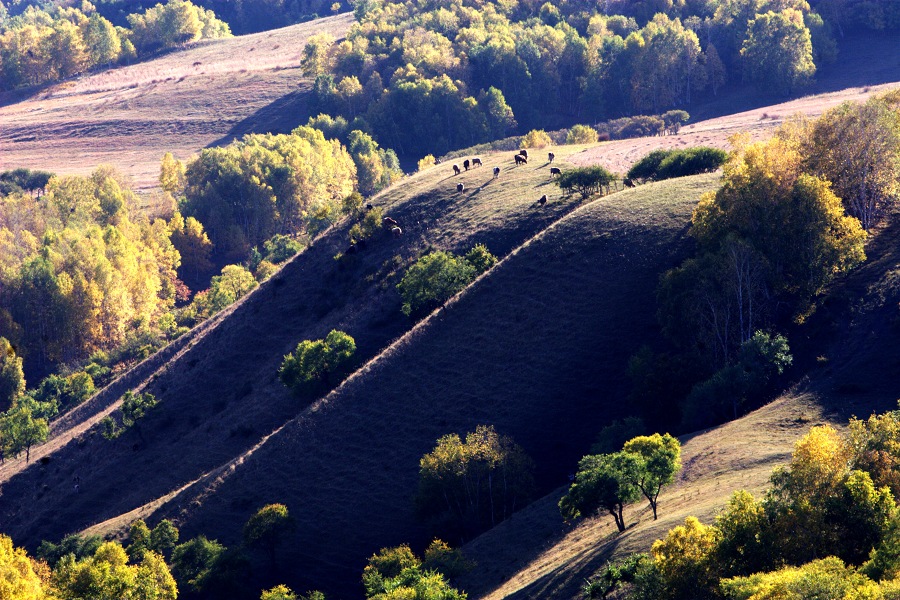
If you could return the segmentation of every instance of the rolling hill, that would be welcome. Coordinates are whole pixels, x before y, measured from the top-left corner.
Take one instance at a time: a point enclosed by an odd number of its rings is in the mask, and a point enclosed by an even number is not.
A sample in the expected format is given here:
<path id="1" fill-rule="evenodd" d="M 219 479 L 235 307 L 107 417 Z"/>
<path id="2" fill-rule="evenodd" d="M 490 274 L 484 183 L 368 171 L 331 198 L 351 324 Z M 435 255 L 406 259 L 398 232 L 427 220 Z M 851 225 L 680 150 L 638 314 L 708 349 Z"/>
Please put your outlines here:
<path id="1" fill-rule="evenodd" d="M 890 406 L 900 392 L 883 374 L 896 372 L 898 288 L 894 285 L 899 231 L 894 218 L 870 245 L 870 262 L 836 285 L 811 322 L 793 332 L 799 383 L 780 399 L 736 422 L 683 438 L 686 469 L 661 499 L 661 520 L 652 523 L 642 507 L 631 510 L 629 532 L 617 537 L 605 518 L 565 526 L 555 506 L 568 475 L 604 423 L 628 413 L 626 363 L 632 352 L 657 335 L 655 290 L 660 272 L 676 264 L 692 246 L 686 230 L 698 196 L 719 183 L 715 174 L 651 184 L 586 203 L 563 197 L 548 178 L 548 165 L 537 150 L 530 165 L 514 168 L 510 152 L 483 156 L 485 167 L 454 177 L 447 163 L 405 179 L 371 200 L 403 225 L 403 238 L 377 237 L 363 253 L 345 257 L 350 222 L 339 222 L 253 293 L 136 367 L 53 426 L 50 442 L 33 450 L 31 464 L 15 459 L 0 465 L 0 529 L 33 550 L 40 541 L 79 531 L 117 536 L 136 518 L 177 520 L 184 539 L 200 533 L 237 546 L 245 520 L 266 502 L 285 502 L 299 525 L 284 547 L 280 573 L 257 569 L 246 594 L 255 598 L 261 586 L 285 582 L 300 590 L 317 587 L 340 599 L 360 596 L 359 574 L 368 555 L 381 547 L 406 542 L 422 547 L 431 534 L 412 514 L 419 459 L 439 436 L 488 423 L 517 440 L 536 459 L 541 500 L 465 547 L 479 565 L 461 584 L 476 598 L 577 597 L 582 580 L 613 554 L 646 549 L 653 539 L 691 513 L 708 519 L 737 486 L 761 491 L 772 466 L 786 459 L 793 441 L 811 425 Z M 10 96 L 0 110 L 1 168 L 21 166 L 84 174 L 100 163 L 115 163 L 145 191 L 155 187 L 160 156 L 170 150 L 183 159 L 199 149 L 253 131 L 286 131 L 306 120 L 309 83 L 298 75 L 299 54 L 308 35 L 326 29 L 339 38 L 352 22 L 346 14 L 272 32 L 203 44 L 140 64 L 49 87 L 25 98 Z M 763 136 L 795 110 L 814 115 L 846 99 L 860 99 L 898 84 L 844 90 L 693 124 L 677 136 L 553 148 L 560 166 L 601 163 L 621 172 L 650 149 L 699 143 L 721 146 L 735 130 Z M 455 299 L 417 324 L 402 315 L 395 285 L 406 266 L 431 248 L 462 252 L 480 242 L 504 260 Z M 324 397 L 292 397 L 275 376 L 282 357 L 302 339 L 320 338 L 335 327 L 356 337 L 359 367 L 349 379 Z M 97 426 L 129 388 L 154 393 L 161 403 L 139 426 L 113 441 L 103 439 Z M 541 208 L 535 201 L 546 192 L 551 201 Z"/>
<path id="2" fill-rule="evenodd" d="M 230 545 L 239 542 L 241 524 L 265 501 L 285 501 L 301 525 L 286 558 L 301 567 L 287 577 L 296 585 L 319 586 L 347 598 L 358 594 L 356 580 L 367 556 L 383 544 L 426 541 L 427 532 L 413 519 L 411 507 L 419 458 L 440 435 L 488 422 L 515 438 L 537 459 L 542 490 L 556 487 L 565 476 L 557 466 L 577 459 L 603 422 L 626 411 L 619 401 L 627 384 L 622 374 L 628 355 L 655 332 L 654 290 L 659 273 L 673 264 L 686 247 L 685 226 L 698 195 L 716 184 L 715 174 L 617 193 L 579 208 L 549 185 L 546 163 L 515 168 L 508 154 L 484 156 L 485 167 L 454 178 L 447 164 L 413 177 L 375 199 L 405 227 L 402 240 L 378 239 L 364 254 L 337 261 L 334 256 L 346 247 L 348 223 L 327 233 L 259 289 L 148 366 L 71 417 L 45 448 L 36 449 L 31 465 L 11 461 L 1 470 L 0 528 L 29 546 L 101 523 L 93 531 L 113 532 L 137 516 L 177 518 L 186 536 L 203 532 Z M 412 323 L 400 314 L 395 271 L 431 246 L 463 251 L 478 241 L 506 259 L 459 298 L 406 333 Z M 375 357 L 328 397 L 308 408 L 287 392 L 274 375 L 282 358 L 300 339 L 321 337 L 334 327 L 355 335 L 362 358 Z M 162 403 L 139 427 L 114 441 L 107 441 L 93 428 L 81 433 L 115 405 L 115 396 L 127 387 L 151 391 Z M 554 148 L 562 165 L 578 147 Z M 541 209 L 534 200 L 543 192 L 552 199 Z M 455 182 L 463 180 L 470 190 L 457 195 Z M 489 173 L 496 164 L 504 170 L 497 181 Z M 81 491 L 74 493 L 72 482 L 77 475 Z"/>
<path id="3" fill-rule="evenodd" d="M 9 93 L 0 97 L 0 170 L 23 167 L 67 174 L 87 174 L 100 164 L 111 164 L 133 179 L 136 189 L 145 190 L 158 187 L 159 164 L 164 153 L 169 152 L 184 160 L 206 146 L 224 143 L 248 133 L 285 133 L 308 120 L 307 99 L 312 82 L 301 75 L 299 64 L 307 37 L 326 31 L 340 40 L 354 19 L 347 13 L 277 30 L 222 40 L 203 42 L 137 64 L 99 72 L 37 90 Z"/>
<path id="4" fill-rule="evenodd" d="M 896 377 L 900 347 L 898 312 L 900 289 L 895 282 L 900 261 L 900 215 L 895 211 L 867 246 L 868 262 L 833 285 L 810 321 L 791 332 L 797 383 L 775 401 L 731 423 L 682 437 L 684 468 L 673 486 L 660 496 L 660 519 L 654 522 L 648 506 L 637 502 L 628 515 L 629 530 L 619 536 L 610 517 L 599 517 L 571 525 L 564 524 L 556 505 L 566 488 L 561 487 L 463 548 L 468 556 L 483 566 L 462 579 L 461 584 L 474 598 L 582 598 L 581 587 L 585 579 L 615 557 L 648 550 L 652 543 L 692 514 L 709 523 L 736 489 L 745 489 L 757 494 L 766 489 L 772 469 L 788 460 L 795 441 L 815 425 L 826 423 L 842 429 L 851 416 L 861 417 L 896 408 L 900 390 Z"/>

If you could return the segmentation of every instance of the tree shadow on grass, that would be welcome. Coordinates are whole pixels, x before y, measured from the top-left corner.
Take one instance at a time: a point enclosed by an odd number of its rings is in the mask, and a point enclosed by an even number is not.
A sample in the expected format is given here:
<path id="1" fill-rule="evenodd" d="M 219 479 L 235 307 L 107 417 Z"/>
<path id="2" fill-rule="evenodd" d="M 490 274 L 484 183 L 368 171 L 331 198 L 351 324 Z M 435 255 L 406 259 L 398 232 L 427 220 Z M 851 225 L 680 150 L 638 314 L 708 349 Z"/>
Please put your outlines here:
<path id="1" fill-rule="evenodd" d="M 236 123 L 227 134 L 209 144 L 207 148 L 226 145 L 247 134 L 262 133 L 287 134 L 300 125 L 305 125 L 311 115 L 311 90 L 297 90 L 277 99 Z"/>

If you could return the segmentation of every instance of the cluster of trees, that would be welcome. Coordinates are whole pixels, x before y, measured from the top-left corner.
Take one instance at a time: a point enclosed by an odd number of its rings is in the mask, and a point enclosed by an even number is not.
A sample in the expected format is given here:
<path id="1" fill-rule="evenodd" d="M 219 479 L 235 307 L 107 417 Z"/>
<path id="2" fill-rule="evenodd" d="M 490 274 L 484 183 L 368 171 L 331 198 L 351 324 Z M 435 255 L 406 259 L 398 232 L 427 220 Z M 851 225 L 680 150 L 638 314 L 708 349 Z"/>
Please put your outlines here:
<path id="1" fill-rule="evenodd" d="M 161 219 L 151 221 L 134 210 L 139 200 L 114 170 L 101 166 L 90 176 L 51 177 L 41 198 L 22 192 L 0 197 L 0 334 L 10 341 L 23 361 L 26 374 L 41 375 L 61 364 L 73 364 L 86 359 L 97 351 L 119 346 L 140 331 L 154 331 L 163 336 L 176 334 L 177 327 L 169 314 L 180 288 L 177 272 L 181 256 L 171 243 L 169 226 Z"/>
<path id="2" fill-rule="evenodd" d="M 668 434 L 661 435 L 657 433 L 650 436 L 638 436 L 627 441 L 619 452 L 585 456 L 579 463 L 574 482 L 567 493 L 559 502 L 559 508 L 565 518 L 590 517 L 603 510 L 612 515 L 620 532 L 625 531 L 624 506 L 635 501 L 642 495 L 649 501 L 655 521 L 657 517 L 658 497 L 663 486 L 671 483 L 681 467 L 680 457 L 681 451 L 680 441 Z"/>
<path id="3" fill-rule="evenodd" d="M 714 94 L 728 81 L 753 83 L 763 91 L 786 93 L 808 82 L 819 65 L 836 57 L 835 26 L 841 30 L 897 28 L 896 9 L 869 2 L 823 2 L 761 0 L 696 2 L 604 2 L 589 8 L 574 2 L 555 4 L 515 1 L 487 5 L 470 0 L 443 7 L 390 0 L 371 0 L 355 5 L 358 22 L 340 43 L 325 34 L 310 39 L 304 51 L 304 73 L 316 78 L 316 96 L 321 112 L 343 117 L 403 154 L 435 154 L 499 138 L 517 130 L 620 117 L 623 113 L 648 114 L 688 105 L 701 94 Z"/>
<path id="4" fill-rule="evenodd" d="M 420 461 L 419 486 L 415 501 L 418 514 L 424 518 L 433 519 L 438 526 L 464 536 L 479 532 L 509 517 L 512 513 L 526 505 L 534 490 L 533 461 L 511 438 L 499 435 L 492 426 L 479 425 L 474 432 L 467 433 L 464 440 L 457 434 L 449 434 L 439 438 L 433 451 L 423 456 Z"/>
<path id="5" fill-rule="evenodd" d="M 252 134 L 224 147 L 206 148 L 186 165 L 183 193 L 179 207 L 182 214 L 202 223 L 212 245 L 212 253 L 230 260 L 247 258 L 252 247 L 261 245 L 275 235 L 315 234 L 340 217 L 343 199 L 353 192 L 356 182 L 356 167 L 352 158 L 337 139 L 326 139 L 322 131 L 303 125 L 288 135 Z"/>
<path id="6" fill-rule="evenodd" d="M 450 585 L 449 580 L 467 570 L 472 566 L 458 550 L 452 549 L 445 543 L 436 538 L 425 551 L 423 559 L 416 556 L 407 545 L 383 549 L 371 556 L 363 572 L 362 578 L 367 600 L 388 600 L 396 598 L 403 598 L 411 600 L 466 600 L 467 594 L 459 591 Z"/>
<path id="7" fill-rule="evenodd" d="M 435 251 L 423 256 L 407 270 L 397 287 L 403 301 L 402 310 L 406 315 L 415 315 L 422 314 L 440 306 L 463 289 L 480 274 L 488 270 L 498 261 L 483 244 L 478 244 L 461 257 L 445 251 Z"/>
<path id="8" fill-rule="evenodd" d="M 23 86 L 38 85 L 67 78 L 99 66 L 106 66 L 134 60 L 139 54 L 179 45 L 197 40 L 227 37 L 231 35 L 227 24 L 217 19 L 212 11 L 197 6 L 186 0 L 168 0 L 165 5 L 158 4 L 141 14 L 130 14 L 127 19 L 131 29 L 116 26 L 98 13 L 93 5 L 86 1 L 78 3 L 78 7 L 51 6 L 44 10 L 31 6 L 19 15 L 0 19 L 0 89 L 13 89 Z"/>
<path id="9" fill-rule="evenodd" d="M 308 126 L 322 131 L 327 138 L 340 140 L 345 146 L 357 169 L 358 192 L 365 196 L 369 196 L 391 185 L 403 175 L 396 153 L 391 149 L 381 148 L 371 135 L 358 129 L 353 129 L 344 117 L 340 116 L 333 118 L 325 113 L 309 119 Z"/>
<path id="10" fill-rule="evenodd" d="M 578 192 L 582 199 L 587 199 L 594 195 L 602 192 L 605 187 L 608 194 L 610 186 L 618 177 L 600 165 L 589 167 L 579 167 L 567 170 L 557 177 L 556 182 L 558 186 L 569 194 Z"/>
<path id="11" fill-rule="evenodd" d="M 292 390 L 299 392 L 311 385 L 321 382 L 328 386 L 332 375 L 343 372 L 351 361 L 356 350 L 355 340 L 343 331 L 333 330 L 323 339 L 301 341 L 293 352 L 286 355 L 278 372 L 281 381 Z"/>
<path id="12" fill-rule="evenodd" d="M 680 177 L 715 171 L 726 162 L 728 155 L 725 151 L 708 147 L 692 147 L 694 148 L 666 150 L 662 149 L 653 151 L 635 163 L 627 173 L 628 178 L 640 181 L 658 181 L 676 177 Z"/>
<path id="13" fill-rule="evenodd" d="M 219 0 L 197 0 L 193 3 L 209 10 L 214 10 L 220 19 L 228 23 L 235 34 L 241 35 L 265 30 L 278 28 L 337 12 L 347 8 L 347 3 L 336 2 L 332 0 L 232 0 L 226 3 Z M 97 12 L 117 25 L 127 26 L 129 15 L 152 8 L 157 0 L 93 0 Z M 42 3 L 47 0 L 7 0 L 11 13 L 17 13 L 24 9 L 21 5 Z"/>
<path id="14" fill-rule="evenodd" d="M 866 232 L 897 199 L 900 162 L 900 94 L 890 94 L 861 104 L 845 103 L 814 121 L 798 119 L 787 122 L 769 141 L 752 143 L 740 135 L 732 139 L 735 148 L 724 168 L 723 186 L 702 198 L 693 215 L 691 234 L 697 242 L 696 254 L 663 276 L 658 292 L 660 322 L 674 352 L 635 356 L 631 365 L 635 380 L 635 403 L 645 406 L 648 419 L 683 420 L 686 427 L 708 426 L 735 416 L 762 399 L 771 382 L 791 363 L 786 340 L 778 335 L 789 322 L 802 323 L 815 309 L 817 300 L 830 283 L 865 260 Z M 681 406 L 675 412 L 651 400 L 666 397 L 666 406 Z M 637 166 L 649 168 L 658 156 L 651 156 Z M 732 402 L 720 399 L 726 392 Z"/>
<path id="15" fill-rule="evenodd" d="M 124 600 L 175 600 L 181 591 L 197 597 L 248 597 L 253 593 L 247 586 L 254 556 L 267 557 L 274 564 L 281 543 L 295 525 L 285 504 L 266 504 L 252 515 L 244 525 L 242 543 L 231 549 L 202 535 L 179 543 L 180 531 L 170 520 L 161 520 L 151 530 L 141 518 L 131 524 L 124 545 L 117 542 L 106 542 L 99 536 L 68 535 L 58 543 L 43 541 L 33 560 L 23 550 L 12 547 L 8 537 L 0 535 L 0 571 L 3 575 L 0 588 L 8 592 L 6 597 L 17 600 L 40 600 L 44 598 L 67 600 L 106 598 Z M 459 555 L 441 542 L 435 541 L 426 554 L 426 566 L 428 570 L 465 564 Z M 324 595 L 315 591 L 300 597 L 283 585 L 262 592 L 262 600 L 324 600 Z"/>
<path id="16" fill-rule="evenodd" d="M 772 472 L 771 487 L 760 501 L 744 490 L 736 492 L 711 526 L 691 517 L 653 544 L 650 555 L 637 558 L 637 566 L 626 575 L 633 579 L 629 598 L 673 600 L 707 598 L 755 599 L 794 598 L 894 598 L 900 589 L 900 515 L 894 498 L 900 490 L 900 413 L 896 411 L 862 420 L 853 419 L 844 435 L 829 426 L 815 427 L 796 444 L 791 463 Z"/>

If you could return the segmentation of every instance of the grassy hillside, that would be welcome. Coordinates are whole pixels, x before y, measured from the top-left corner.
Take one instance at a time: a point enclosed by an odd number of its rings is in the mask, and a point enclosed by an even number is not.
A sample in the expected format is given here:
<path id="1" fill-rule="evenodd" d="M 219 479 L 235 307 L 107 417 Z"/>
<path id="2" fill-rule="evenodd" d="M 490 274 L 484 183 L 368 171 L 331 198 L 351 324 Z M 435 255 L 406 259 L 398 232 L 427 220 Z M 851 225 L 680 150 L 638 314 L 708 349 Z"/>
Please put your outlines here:
<path id="1" fill-rule="evenodd" d="M 708 431 L 682 437 L 684 469 L 673 486 L 660 496 L 660 519 L 654 523 L 648 506 L 639 502 L 626 512 L 629 529 L 619 536 L 610 516 L 590 519 L 573 526 L 564 524 L 556 504 L 565 491 L 563 486 L 465 547 L 466 554 L 482 565 L 460 582 L 476 598 L 580 598 L 582 582 L 613 557 L 648 550 L 653 541 L 692 514 L 709 523 L 734 490 L 747 489 L 755 494 L 767 488 L 772 468 L 787 461 L 795 441 L 814 425 L 828 423 L 841 428 L 849 418 L 896 408 L 900 385 L 891 374 L 896 372 L 900 350 L 898 311 L 900 289 L 896 282 L 900 235 L 900 215 L 894 214 L 867 245 L 868 262 L 835 285 L 810 321 L 791 332 L 798 383 L 776 401 L 736 421 Z"/>
<path id="2" fill-rule="evenodd" d="M 344 14 L 268 32 L 197 44 L 185 50 L 167 53 L 153 60 L 85 76 L 36 91 L 10 93 L 0 97 L 0 149 L 3 155 L 2 168 L 29 167 L 67 174 L 88 174 L 99 164 L 112 164 L 133 179 L 138 190 L 157 187 L 160 158 L 167 151 L 184 160 L 207 145 L 229 141 L 248 132 L 286 132 L 308 119 L 307 96 L 312 81 L 303 78 L 298 65 L 308 36 L 325 31 L 341 39 L 352 21 L 352 15 Z"/>
<path id="3" fill-rule="evenodd" d="M 241 524 L 265 501 L 286 501 L 301 525 L 291 549 L 317 548 L 316 552 L 295 551 L 297 578 L 316 573 L 316 578 L 293 583 L 356 593 L 355 582 L 366 556 L 383 544 L 424 540 L 425 532 L 411 519 L 409 498 L 415 486 L 418 457 L 442 434 L 489 422 L 518 439 L 539 462 L 542 486 L 548 490 L 566 476 L 556 467 L 579 455 L 601 422 L 620 414 L 624 362 L 632 350 L 654 330 L 653 290 L 659 273 L 677 260 L 690 210 L 701 192 L 715 184 L 712 175 L 618 193 L 577 211 L 514 254 L 461 299 L 416 328 L 319 405 L 307 411 L 274 376 L 281 359 L 300 339 L 320 337 L 336 326 L 356 337 L 362 359 L 373 357 L 412 325 L 400 312 L 395 273 L 429 247 L 462 250 L 481 242 L 502 257 L 578 205 L 549 184 L 547 163 L 535 159 L 526 167 L 514 167 L 509 153 L 484 157 L 485 167 L 454 177 L 449 165 L 441 165 L 401 183 L 376 199 L 405 229 L 402 239 L 379 238 L 362 254 L 337 262 L 333 257 L 347 247 L 346 223 L 327 233 L 258 290 L 168 353 L 139 367 L 145 372 L 75 414 L 67 423 L 85 429 L 111 408 L 122 389 L 141 386 L 162 401 L 140 426 L 115 441 L 104 440 L 95 430 L 57 429 L 50 444 L 33 452 L 30 466 L 13 460 L 3 467 L 0 524 L 17 542 L 30 545 L 99 523 L 106 532 L 138 515 L 178 517 L 187 536 L 202 532 L 233 545 L 239 538 Z M 554 149 L 561 164 L 579 147 Z M 542 208 L 534 201 L 545 192 L 551 200 Z M 495 164 L 503 169 L 498 181 L 489 174 Z M 72 482 L 77 475 L 81 487 L 76 495 Z M 456 193 L 458 180 L 469 189 Z M 288 422 L 275 436 L 263 437 Z"/>

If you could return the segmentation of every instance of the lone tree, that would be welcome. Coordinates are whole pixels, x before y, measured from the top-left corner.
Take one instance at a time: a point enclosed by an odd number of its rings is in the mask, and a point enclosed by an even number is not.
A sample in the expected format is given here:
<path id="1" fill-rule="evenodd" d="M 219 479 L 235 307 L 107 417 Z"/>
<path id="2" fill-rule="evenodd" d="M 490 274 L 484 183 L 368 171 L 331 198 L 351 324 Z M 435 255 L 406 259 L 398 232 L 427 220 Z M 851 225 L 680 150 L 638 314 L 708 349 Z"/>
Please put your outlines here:
<path id="1" fill-rule="evenodd" d="M 586 456 L 580 461 L 576 477 L 567 494 L 559 502 L 560 511 L 566 519 L 591 516 L 603 509 L 607 511 L 613 516 L 619 532 L 625 531 L 623 511 L 624 505 L 637 500 L 642 494 L 637 484 L 642 466 L 642 460 L 638 455 L 621 451 L 611 454 Z"/>
<path id="2" fill-rule="evenodd" d="M 568 193 L 572 193 L 576 191 L 581 195 L 582 199 L 586 199 L 593 195 L 601 192 L 604 187 L 608 188 L 611 182 L 615 180 L 617 176 L 600 166 L 594 166 L 571 169 L 564 172 L 555 180 L 557 184 Z"/>
<path id="3" fill-rule="evenodd" d="M 636 482 L 637 486 L 650 503 L 655 521 L 657 518 L 657 500 L 662 487 L 671 483 L 681 467 L 680 456 L 681 449 L 680 442 L 668 433 L 663 435 L 656 433 L 650 436 L 638 436 L 625 443 L 622 451 L 640 456 L 642 460 L 639 476 Z"/>
<path id="4" fill-rule="evenodd" d="M 303 385 L 320 381 L 328 384 L 330 374 L 336 372 L 350 361 L 356 349 L 355 339 L 340 330 L 332 330 L 324 339 L 316 340 L 304 340 L 299 343 L 294 352 L 286 355 L 279 371 L 279 376 L 284 384 L 295 391 L 300 389 Z"/>
<path id="5" fill-rule="evenodd" d="M 560 511 L 566 519 L 590 516 L 603 509 L 612 514 L 620 532 L 625 530 L 623 512 L 624 505 L 636 501 L 642 493 L 650 502 L 655 521 L 657 517 L 657 500 L 662 487 L 672 482 L 676 473 L 680 470 L 680 444 L 677 439 L 668 434 L 661 435 L 657 433 L 650 436 L 639 436 L 627 441 L 620 452 L 586 456 L 580 461 L 576 477 L 567 494 L 559 502 Z"/>
<path id="6" fill-rule="evenodd" d="M 18 396 L 24 393 L 26 384 L 22 364 L 22 359 L 16 355 L 15 350 L 6 338 L 0 336 L 0 411 L 6 410 L 12 406 Z"/>
<path id="7" fill-rule="evenodd" d="M 264 506 L 248 520 L 243 529 L 243 536 L 246 546 L 261 546 L 269 556 L 271 567 L 274 571 L 276 564 L 277 548 L 286 534 L 295 527 L 295 523 L 284 504 L 277 503 Z"/>

